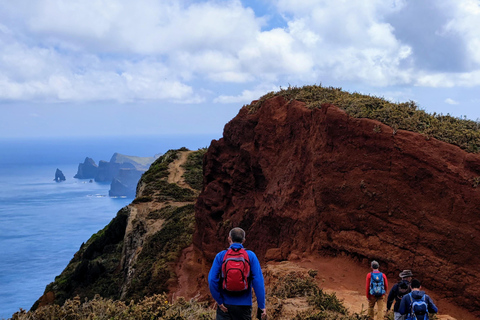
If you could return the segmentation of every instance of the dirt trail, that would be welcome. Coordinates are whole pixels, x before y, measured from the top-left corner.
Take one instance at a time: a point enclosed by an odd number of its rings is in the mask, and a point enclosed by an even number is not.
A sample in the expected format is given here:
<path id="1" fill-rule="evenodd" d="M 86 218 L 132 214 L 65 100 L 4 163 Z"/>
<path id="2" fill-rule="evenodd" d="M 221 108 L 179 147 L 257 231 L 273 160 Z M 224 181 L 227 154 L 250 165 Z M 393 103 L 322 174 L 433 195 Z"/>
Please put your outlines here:
<path id="1" fill-rule="evenodd" d="M 277 272 L 283 272 L 287 273 L 296 270 L 303 269 L 306 271 L 310 269 L 318 270 L 318 274 L 315 278 L 318 284 L 325 292 L 330 293 L 335 292 L 337 296 L 351 312 L 361 313 L 366 314 L 367 308 L 367 303 L 365 295 L 365 281 L 366 275 L 370 270 L 366 268 L 359 267 L 358 263 L 347 257 L 326 257 L 320 258 L 305 257 L 297 261 L 281 262 L 269 262 L 267 268 L 272 268 Z M 439 298 L 435 293 L 426 289 L 426 291 L 433 299 L 439 310 L 438 319 L 445 320 L 472 320 L 479 319 L 470 314 L 465 310 L 458 307 L 449 302 Z M 399 279 L 388 278 L 390 289 Z"/>
<path id="2" fill-rule="evenodd" d="M 192 189 L 184 180 L 182 176 L 185 172 L 185 170 L 182 166 L 187 160 L 189 154 L 190 154 L 195 151 L 184 151 L 179 153 L 179 159 L 176 160 L 169 164 L 169 175 L 167 179 L 168 183 L 175 183 L 181 186 L 179 187 Z"/>

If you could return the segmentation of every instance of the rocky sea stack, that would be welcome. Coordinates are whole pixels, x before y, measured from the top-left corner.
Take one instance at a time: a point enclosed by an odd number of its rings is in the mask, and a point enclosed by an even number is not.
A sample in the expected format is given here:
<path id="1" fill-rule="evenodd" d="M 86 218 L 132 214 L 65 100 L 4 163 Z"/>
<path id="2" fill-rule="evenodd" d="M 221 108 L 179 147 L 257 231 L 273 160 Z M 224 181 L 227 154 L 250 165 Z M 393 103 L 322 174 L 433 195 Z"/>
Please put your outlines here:
<path id="1" fill-rule="evenodd" d="M 55 174 L 54 181 L 59 182 L 64 181 L 66 180 L 65 176 L 61 170 L 57 168 Z"/>
<path id="2" fill-rule="evenodd" d="M 292 319 L 299 310 L 291 310 L 285 299 L 291 298 L 278 289 L 290 279 L 303 279 L 300 271 L 313 277 L 318 284 L 335 288 L 358 286 L 359 305 L 364 304 L 363 287 L 370 260 L 376 259 L 393 283 L 402 269 L 411 269 L 430 291 L 443 310 L 453 304 L 471 319 L 480 316 L 480 288 L 478 270 L 480 263 L 480 159 L 480 133 L 476 122 L 440 115 L 428 115 L 410 102 L 395 104 L 382 99 L 320 86 L 308 86 L 271 93 L 243 107 L 237 116 L 225 126 L 223 138 L 212 142 L 208 150 L 190 151 L 183 149 L 169 151 L 154 162 L 140 180 L 133 203 L 120 211 L 110 224 L 84 244 L 61 275 L 49 286 L 35 307 L 53 303 L 61 304 L 76 296 L 92 298 L 96 294 L 112 299 L 139 300 L 164 291 L 171 296 L 209 300 L 206 278 L 214 255 L 225 247 L 228 230 L 237 225 L 247 231 L 246 245 L 257 253 L 265 270 L 269 296 L 270 316 L 275 319 Z M 330 273 L 326 267 L 329 261 L 334 261 Z M 286 277 L 278 277 L 279 270 L 288 273 Z M 317 316 L 323 307 L 314 307 Z"/>

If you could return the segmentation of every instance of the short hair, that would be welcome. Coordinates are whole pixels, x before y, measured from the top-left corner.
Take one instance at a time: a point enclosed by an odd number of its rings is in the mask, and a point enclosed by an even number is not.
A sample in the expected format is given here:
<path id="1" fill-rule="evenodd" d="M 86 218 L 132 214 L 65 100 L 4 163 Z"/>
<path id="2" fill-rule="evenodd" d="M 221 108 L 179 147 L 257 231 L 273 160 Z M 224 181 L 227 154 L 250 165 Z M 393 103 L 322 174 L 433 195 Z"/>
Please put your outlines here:
<path id="1" fill-rule="evenodd" d="M 378 269 L 379 267 L 379 263 L 376 261 L 374 259 L 371 263 L 371 268 L 374 269 Z"/>
<path id="2" fill-rule="evenodd" d="M 421 283 L 420 280 L 416 279 L 413 279 L 411 282 L 411 287 L 412 289 L 415 288 L 419 289 L 421 287 Z"/>
<path id="3" fill-rule="evenodd" d="M 232 242 L 241 243 L 245 240 L 245 231 L 242 229 L 238 227 L 235 227 L 237 228 L 233 228 L 230 232 L 229 235 L 232 240 Z"/>

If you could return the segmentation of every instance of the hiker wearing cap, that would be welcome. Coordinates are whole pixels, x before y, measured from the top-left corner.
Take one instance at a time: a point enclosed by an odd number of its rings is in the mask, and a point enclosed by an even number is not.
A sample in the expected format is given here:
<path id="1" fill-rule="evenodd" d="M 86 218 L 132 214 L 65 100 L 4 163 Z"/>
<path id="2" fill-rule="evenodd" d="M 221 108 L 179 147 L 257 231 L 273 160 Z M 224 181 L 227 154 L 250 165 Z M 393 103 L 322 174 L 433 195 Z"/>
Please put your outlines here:
<path id="1" fill-rule="evenodd" d="M 258 259 L 254 252 L 243 249 L 243 244 L 245 240 L 245 231 L 240 228 L 234 228 L 230 231 L 228 239 L 230 246 L 227 250 L 224 250 L 217 254 L 214 261 L 208 276 L 209 289 L 218 306 L 216 316 L 216 320 L 251 320 L 252 310 L 252 287 L 255 292 L 259 310 L 256 316 L 266 320 L 265 293 L 264 280 L 260 264 Z"/>
<path id="2" fill-rule="evenodd" d="M 387 300 L 387 310 L 391 310 L 390 309 L 393 303 L 394 305 L 393 309 L 394 313 L 394 320 L 405 320 L 406 315 L 401 315 L 399 312 L 400 303 L 404 295 L 408 294 L 411 290 L 410 283 L 412 280 L 413 274 L 411 270 L 403 270 L 399 275 L 401 280 L 393 286 L 389 293 Z"/>
<path id="3" fill-rule="evenodd" d="M 429 320 L 429 313 L 437 313 L 438 309 L 429 296 L 425 292 L 421 290 L 421 282 L 414 278 L 411 282 L 411 292 L 403 297 L 400 303 L 399 313 L 406 316 L 406 320 Z"/>
<path id="4" fill-rule="evenodd" d="M 372 272 L 368 273 L 366 279 L 366 294 L 368 301 L 368 316 L 369 320 L 374 320 L 374 310 L 376 304 L 377 306 L 377 320 L 384 320 L 385 304 L 385 295 L 388 289 L 388 283 L 386 275 L 379 271 L 379 263 L 376 261 L 372 261 L 371 264 Z"/>

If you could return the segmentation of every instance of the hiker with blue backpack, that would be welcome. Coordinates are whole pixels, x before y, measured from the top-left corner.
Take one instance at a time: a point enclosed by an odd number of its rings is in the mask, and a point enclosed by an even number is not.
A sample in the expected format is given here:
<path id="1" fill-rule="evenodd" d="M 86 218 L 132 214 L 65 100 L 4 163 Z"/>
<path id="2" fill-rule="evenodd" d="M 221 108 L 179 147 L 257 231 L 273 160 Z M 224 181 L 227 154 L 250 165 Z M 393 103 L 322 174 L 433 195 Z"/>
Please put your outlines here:
<path id="1" fill-rule="evenodd" d="M 257 318 L 266 319 L 265 294 L 264 280 L 260 264 L 258 259 L 254 252 L 244 249 L 243 244 L 245 240 L 245 231 L 240 228 L 233 228 L 229 234 L 228 240 L 230 245 L 229 248 L 218 253 L 215 258 L 208 276 L 209 289 L 218 306 L 216 316 L 216 320 L 251 320 L 252 310 L 252 287 L 255 292 L 258 306 Z"/>
<path id="2" fill-rule="evenodd" d="M 374 320 L 374 310 L 376 304 L 377 306 L 377 320 L 383 320 L 385 311 L 385 295 L 388 289 L 388 283 L 386 275 L 379 271 L 379 263 L 376 261 L 372 261 L 371 264 L 372 272 L 368 273 L 366 279 L 366 294 L 368 301 L 368 316 L 369 320 Z"/>
<path id="3" fill-rule="evenodd" d="M 393 303 L 394 320 L 405 320 L 406 316 L 399 313 L 400 304 L 403 297 L 407 294 L 411 292 L 411 287 L 410 283 L 412 280 L 413 274 L 411 270 L 404 270 L 398 275 L 401 279 L 400 282 L 396 283 L 392 288 L 389 293 L 387 300 L 387 310 L 391 310 L 390 309 Z"/>
<path id="4" fill-rule="evenodd" d="M 411 287 L 412 291 L 408 294 L 403 297 L 401 301 L 399 311 L 401 315 L 406 315 L 406 320 L 429 320 L 429 313 L 437 313 L 438 309 L 429 296 L 425 292 L 421 290 L 421 283 L 418 279 L 413 279 L 411 283 Z"/>

